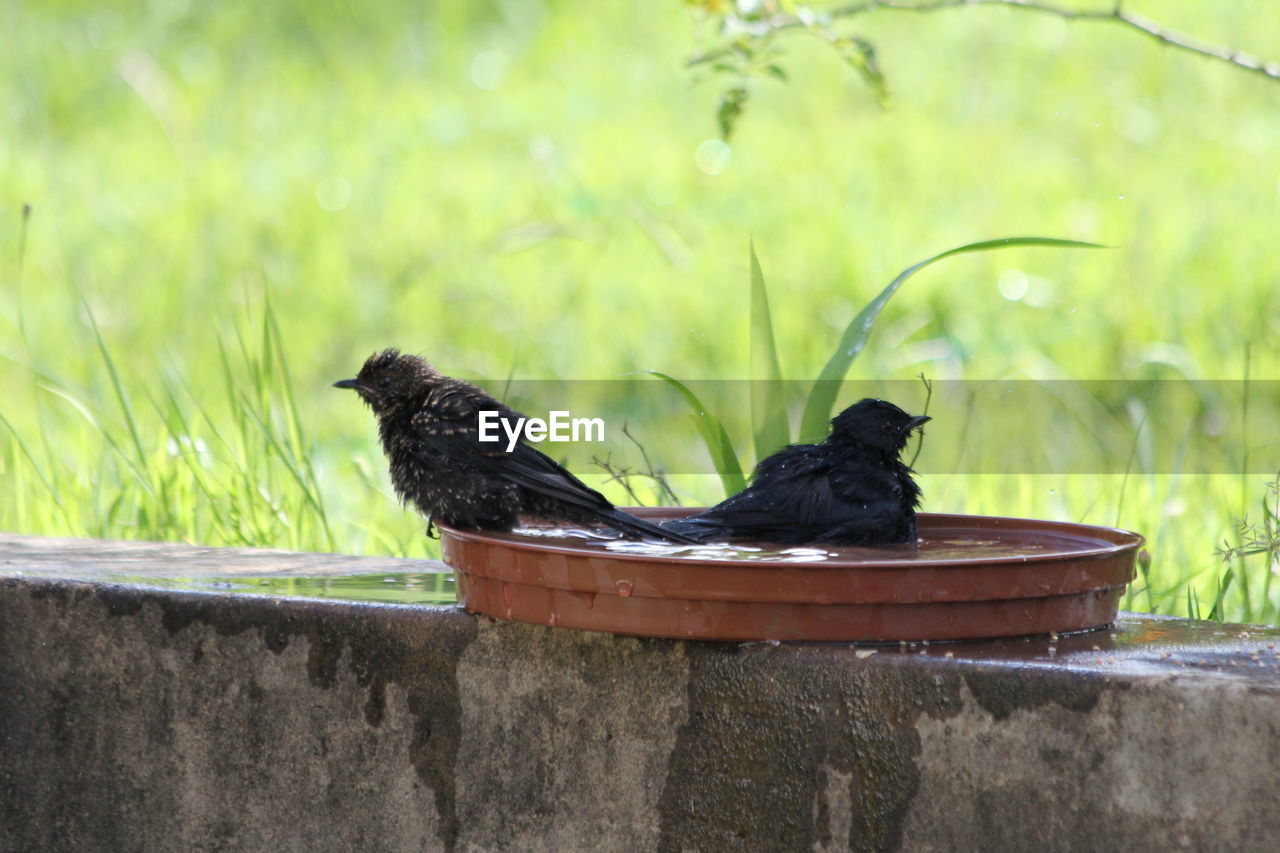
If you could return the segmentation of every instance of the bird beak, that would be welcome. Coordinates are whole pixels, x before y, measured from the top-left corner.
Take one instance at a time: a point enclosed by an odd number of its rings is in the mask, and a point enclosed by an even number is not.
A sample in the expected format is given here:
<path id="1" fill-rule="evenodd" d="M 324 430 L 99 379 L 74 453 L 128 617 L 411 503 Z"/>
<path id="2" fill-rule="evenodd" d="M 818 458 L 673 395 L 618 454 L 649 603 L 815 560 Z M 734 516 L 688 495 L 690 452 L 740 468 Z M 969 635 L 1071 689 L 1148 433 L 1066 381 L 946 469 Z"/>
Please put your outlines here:
<path id="1" fill-rule="evenodd" d="M 358 388 L 358 380 L 354 379 L 345 379 L 333 383 L 333 387 L 344 389 L 354 389 Z"/>
<path id="2" fill-rule="evenodd" d="M 924 415 L 918 415 L 910 418 L 903 432 L 909 432 L 914 429 L 921 426 L 932 419 L 930 416 Z"/>

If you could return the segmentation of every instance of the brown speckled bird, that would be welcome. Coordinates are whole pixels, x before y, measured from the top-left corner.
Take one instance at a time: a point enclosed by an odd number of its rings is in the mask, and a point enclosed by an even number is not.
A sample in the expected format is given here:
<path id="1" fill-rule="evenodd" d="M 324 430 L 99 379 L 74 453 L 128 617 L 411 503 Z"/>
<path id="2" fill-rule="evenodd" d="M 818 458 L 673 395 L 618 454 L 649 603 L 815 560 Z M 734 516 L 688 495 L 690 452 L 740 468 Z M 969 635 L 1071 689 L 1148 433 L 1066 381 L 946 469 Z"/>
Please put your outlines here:
<path id="1" fill-rule="evenodd" d="M 604 496 L 582 483 L 561 465 L 521 440 L 510 453 L 505 442 L 479 441 L 479 412 L 496 411 L 500 420 L 514 422 L 523 416 L 467 382 L 440 374 L 426 359 L 389 349 L 370 355 L 356 378 L 334 382 L 335 387 L 355 390 L 377 416 L 381 443 L 390 463 L 391 480 L 398 495 L 429 518 L 453 527 L 506 531 L 514 527 L 521 516 L 558 523 L 604 523 L 630 535 L 679 542 L 693 541 L 681 534 L 668 531 L 616 509 Z"/>

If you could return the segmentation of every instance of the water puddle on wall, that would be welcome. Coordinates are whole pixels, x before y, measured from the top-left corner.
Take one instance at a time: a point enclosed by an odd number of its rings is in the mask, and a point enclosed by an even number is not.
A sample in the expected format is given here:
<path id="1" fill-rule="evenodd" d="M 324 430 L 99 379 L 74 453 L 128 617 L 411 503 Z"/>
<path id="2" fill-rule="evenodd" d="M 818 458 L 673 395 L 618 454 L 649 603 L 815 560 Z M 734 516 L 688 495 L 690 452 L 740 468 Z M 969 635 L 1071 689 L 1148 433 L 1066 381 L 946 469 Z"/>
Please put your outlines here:
<path id="1" fill-rule="evenodd" d="M 245 594 L 403 604 L 454 604 L 457 597 L 454 576 L 450 571 L 437 572 L 401 572 L 395 573 L 301 576 L 297 575 L 253 576 L 236 575 L 218 576 L 214 575 L 183 578 L 120 574 L 107 576 L 95 575 L 93 581 L 192 591 Z"/>

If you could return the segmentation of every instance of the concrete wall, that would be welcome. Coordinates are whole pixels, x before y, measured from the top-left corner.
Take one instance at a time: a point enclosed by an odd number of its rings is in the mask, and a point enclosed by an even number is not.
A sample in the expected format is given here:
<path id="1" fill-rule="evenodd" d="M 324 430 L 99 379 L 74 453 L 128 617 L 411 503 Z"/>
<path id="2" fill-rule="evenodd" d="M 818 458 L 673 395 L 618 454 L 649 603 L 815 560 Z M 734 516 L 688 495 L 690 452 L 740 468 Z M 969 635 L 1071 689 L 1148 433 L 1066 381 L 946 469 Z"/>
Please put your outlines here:
<path id="1" fill-rule="evenodd" d="M 1274 850 L 1280 828 L 1280 632 L 1173 620 L 1127 618 L 1115 631 L 1059 639 L 880 649 L 829 645 L 740 645 L 633 639 L 477 619 L 453 609 L 349 604 L 179 592 L 95 582 L 13 575 L 0 578 L 0 850 L 672 850 Z"/>

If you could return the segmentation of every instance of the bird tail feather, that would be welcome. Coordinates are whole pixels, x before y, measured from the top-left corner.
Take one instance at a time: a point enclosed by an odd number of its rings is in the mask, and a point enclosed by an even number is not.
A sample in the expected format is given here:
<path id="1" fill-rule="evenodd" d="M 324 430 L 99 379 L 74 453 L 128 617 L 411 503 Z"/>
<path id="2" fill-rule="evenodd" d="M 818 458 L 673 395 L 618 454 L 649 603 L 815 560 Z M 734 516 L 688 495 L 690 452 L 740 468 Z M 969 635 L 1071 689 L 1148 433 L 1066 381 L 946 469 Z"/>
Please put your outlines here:
<path id="1" fill-rule="evenodd" d="M 722 534 L 721 528 L 717 525 L 713 525 L 695 517 L 671 519 L 661 522 L 660 526 L 666 533 L 684 537 L 700 543 L 704 543 L 718 534 Z"/>
<path id="2" fill-rule="evenodd" d="M 698 544 L 698 540 L 677 531 L 668 530 L 615 508 L 610 511 L 600 511 L 601 518 L 624 532 L 643 537 L 654 538 L 664 541 L 680 544 Z"/>

